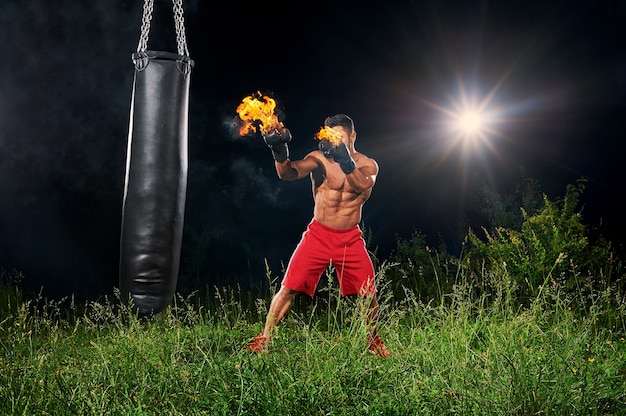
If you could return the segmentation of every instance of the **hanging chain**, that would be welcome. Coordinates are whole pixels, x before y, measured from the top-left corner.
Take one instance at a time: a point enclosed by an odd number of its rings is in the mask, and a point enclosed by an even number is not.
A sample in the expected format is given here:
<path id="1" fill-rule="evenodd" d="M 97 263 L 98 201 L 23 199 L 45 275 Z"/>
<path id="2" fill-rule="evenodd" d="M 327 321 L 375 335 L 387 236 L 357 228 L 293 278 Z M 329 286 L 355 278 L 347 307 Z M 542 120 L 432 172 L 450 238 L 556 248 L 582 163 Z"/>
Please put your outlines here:
<path id="1" fill-rule="evenodd" d="M 147 48 L 148 38 L 152 16 L 153 10 L 153 6 L 154 0 L 144 0 L 143 12 L 140 39 L 137 51 L 140 52 L 145 52 Z"/>
<path id="2" fill-rule="evenodd" d="M 187 43 L 186 39 L 184 23 L 184 13 L 182 4 L 182 0 L 173 0 L 173 7 L 175 26 L 177 37 L 177 46 L 178 54 L 183 56 L 187 56 L 189 55 L 187 47 Z"/>
<path id="3" fill-rule="evenodd" d="M 188 56 L 187 42 L 185 33 L 184 18 L 184 12 L 182 2 L 182 0 L 173 0 L 173 7 L 177 46 L 177 53 L 182 56 Z M 140 38 L 137 50 L 139 52 L 146 52 L 148 45 L 148 40 L 154 5 L 154 0 L 145 0 L 144 3 Z"/>

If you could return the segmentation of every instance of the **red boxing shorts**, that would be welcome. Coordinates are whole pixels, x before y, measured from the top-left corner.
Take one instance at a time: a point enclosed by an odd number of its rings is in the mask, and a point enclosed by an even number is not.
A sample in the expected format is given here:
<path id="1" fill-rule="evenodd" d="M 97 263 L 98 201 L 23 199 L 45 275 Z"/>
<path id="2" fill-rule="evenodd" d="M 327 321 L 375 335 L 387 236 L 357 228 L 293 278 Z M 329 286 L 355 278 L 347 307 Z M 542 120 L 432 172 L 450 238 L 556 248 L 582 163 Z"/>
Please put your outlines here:
<path id="1" fill-rule="evenodd" d="M 374 277 L 374 268 L 359 226 L 344 230 L 337 230 L 324 225 L 313 219 L 309 224 L 294 252 L 288 264 L 282 284 L 290 289 L 308 294 L 312 298 L 322 274 L 331 263 L 334 267 L 342 296 L 357 294 L 366 296 L 376 292 Z"/>

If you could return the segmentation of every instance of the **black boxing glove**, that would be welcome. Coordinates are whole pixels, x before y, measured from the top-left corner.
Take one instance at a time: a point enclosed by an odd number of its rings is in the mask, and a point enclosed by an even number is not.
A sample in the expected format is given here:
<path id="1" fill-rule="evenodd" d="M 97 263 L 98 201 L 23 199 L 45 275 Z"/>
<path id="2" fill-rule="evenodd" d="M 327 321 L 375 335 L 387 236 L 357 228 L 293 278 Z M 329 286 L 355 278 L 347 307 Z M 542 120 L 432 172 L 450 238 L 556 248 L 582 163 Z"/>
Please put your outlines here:
<path id="1" fill-rule="evenodd" d="M 339 145 L 334 148 L 333 155 L 334 160 L 339 164 L 342 170 L 345 174 L 349 174 L 353 172 L 356 168 L 355 162 L 350 155 L 346 146 L 342 141 Z"/>
<path id="2" fill-rule="evenodd" d="M 286 160 L 289 156 L 289 150 L 287 144 L 291 141 L 292 137 L 290 131 L 286 128 L 279 130 L 275 130 L 268 134 L 262 133 L 263 138 L 268 147 L 271 149 L 273 158 L 278 162 L 282 162 Z"/>
<path id="3" fill-rule="evenodd" d="M 332 158 L 333 156 L 334 151 L 333 151 L 335 146 L 327 139 L 321 139 L 318 145 L 319 149 L 323 153 L 326 158 Z"/>

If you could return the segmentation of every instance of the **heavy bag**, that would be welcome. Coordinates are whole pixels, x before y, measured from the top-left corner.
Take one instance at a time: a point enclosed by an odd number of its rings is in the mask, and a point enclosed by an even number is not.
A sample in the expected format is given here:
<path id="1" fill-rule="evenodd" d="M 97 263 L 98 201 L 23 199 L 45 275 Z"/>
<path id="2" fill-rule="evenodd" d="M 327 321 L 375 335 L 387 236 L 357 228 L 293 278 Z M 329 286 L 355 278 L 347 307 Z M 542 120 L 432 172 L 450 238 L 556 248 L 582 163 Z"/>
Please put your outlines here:
<path id="1" fill-rule="evenodd" d="M 135 70 L 131 104 L 121 228 L 119 281 L 122 300 L 131 302 L 135 311 L 141 316 L 158 313 L 171 303 L 176 289 L 180 261 L 188 171 L 188 115 L 190 75 L 193 62 L 189 57 L 167 52 L 139 51 L 133 55 Z"/>

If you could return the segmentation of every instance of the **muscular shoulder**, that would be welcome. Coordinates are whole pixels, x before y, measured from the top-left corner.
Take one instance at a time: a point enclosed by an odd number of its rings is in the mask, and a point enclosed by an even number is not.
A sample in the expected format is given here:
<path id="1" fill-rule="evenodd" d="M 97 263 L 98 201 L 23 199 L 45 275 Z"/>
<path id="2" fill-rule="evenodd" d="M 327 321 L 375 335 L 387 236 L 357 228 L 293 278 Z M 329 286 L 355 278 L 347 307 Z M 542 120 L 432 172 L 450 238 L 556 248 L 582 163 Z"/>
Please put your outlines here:
<path id="1" fill-rule="evenodd" d="M 297 171 L 297 175 L 291 179 L 298 179 L 302 178 L 306 176 L 310 173 L 324 166 L 324 162 L 319 158 L 324 156 L 320 151 L 313 151 L 308 154 L 301 160 L 290 161 L 291 167 Z"/>
<path id="2" fill-rule="evenodd" d="M 355 152 L 354 157 L 355 162 L 358 168 L 366 168 L 374 175 L 378 174 L 379 168 L 378 163 L 374 159 L 367 156 L 359 152 Z"/>
<path id="3" fill-rule="evenodd" d="M 316 160 L 314 161 L 322 163 L 321 162 L 326 159 L 323 154 L 320 150 L 314 150 L 310 152 L 303 158 L 305 159 L 309 158 L 312 160 Z"/>
<path id="4" fill-rule="evenodd" d="M 319 168 L 323 168 L 325 169 L 331 161 L 333 159 L 329 159 L 319 150 L 314 150 L 307 154 L 304 158 L 304 160 L 308 160 L 310 164 L 315 163 Z"/>

